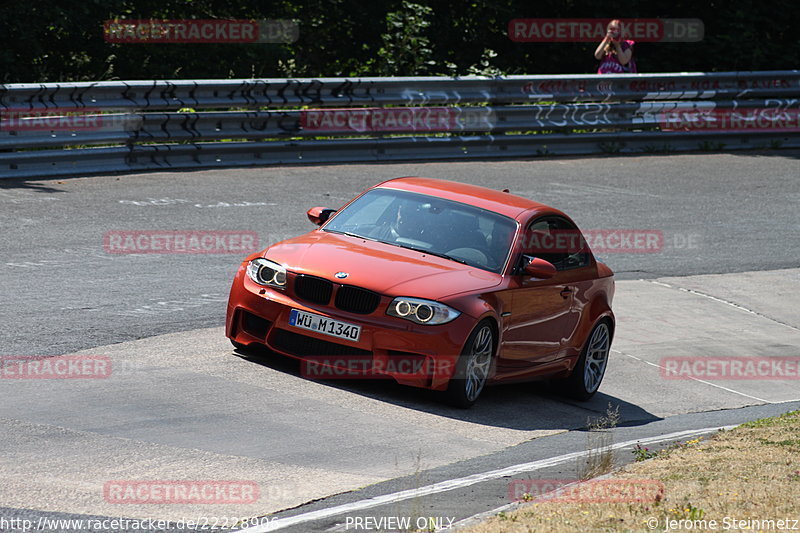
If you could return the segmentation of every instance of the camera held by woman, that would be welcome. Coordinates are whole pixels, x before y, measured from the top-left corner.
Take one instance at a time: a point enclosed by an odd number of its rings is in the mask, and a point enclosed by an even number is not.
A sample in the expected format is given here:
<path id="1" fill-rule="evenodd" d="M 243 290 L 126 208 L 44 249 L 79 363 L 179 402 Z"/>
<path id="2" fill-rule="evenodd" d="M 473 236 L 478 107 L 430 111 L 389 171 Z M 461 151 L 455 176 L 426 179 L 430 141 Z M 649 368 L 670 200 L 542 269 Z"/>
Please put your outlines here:
<path id="1" fill-rule="evenodd" d="M 602 74 L 629 73 L 636 73 L 637 71 L 635 62 L 633 58 L 633 51 L 634 41 L 622 39 L 621 22 L 618 18 L 608 23 L 607 32 L 604 38 L 598 46 L 594 54 L 596 59 L 601 60 L 597 73 Z"/>

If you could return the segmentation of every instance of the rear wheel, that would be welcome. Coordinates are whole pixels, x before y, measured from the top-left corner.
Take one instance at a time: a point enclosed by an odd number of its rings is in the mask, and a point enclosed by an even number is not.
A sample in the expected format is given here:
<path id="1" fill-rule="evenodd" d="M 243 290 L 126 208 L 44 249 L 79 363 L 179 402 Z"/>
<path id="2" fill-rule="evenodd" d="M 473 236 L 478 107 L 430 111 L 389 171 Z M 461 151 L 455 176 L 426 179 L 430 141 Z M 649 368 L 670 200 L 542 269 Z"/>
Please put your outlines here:
<path id="1" fill-rule="evenodd" d="M 569 377 L 563 381 L 563 390 L 567 395 L 580 400 L 589 400 L 597 391 L 602 381 L 607 365 L 611 342 L 611 330 L 608 322 L 604 320 L 597 324 L 593 329 L 590 334 L 579 359 Z"/>
<path id="2" fill-rule="evenodd" d="M 446 394 L 447 401 L 452 405 L 463 408 L 471 407 L 476 401 L 483 389 L 488 379 L 495 342 L 494 330 L 488 320 L 479 323 L 470 335 L 458 360 L 454 375 L 450 380 Z"/>

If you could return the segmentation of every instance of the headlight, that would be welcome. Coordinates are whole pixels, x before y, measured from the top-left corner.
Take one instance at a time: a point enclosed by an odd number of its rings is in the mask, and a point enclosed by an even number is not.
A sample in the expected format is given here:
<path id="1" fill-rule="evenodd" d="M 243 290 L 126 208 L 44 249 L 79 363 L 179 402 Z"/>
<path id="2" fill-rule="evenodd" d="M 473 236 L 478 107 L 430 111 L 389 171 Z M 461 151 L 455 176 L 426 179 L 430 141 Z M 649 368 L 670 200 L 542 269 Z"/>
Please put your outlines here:
<path id="1" fill-rule="evenodd" d="M 286 269 L 282 266 L 276 263 L 263 258 L 258 258 L 251 261 L 247 267 L 247 273 L 250 279 L 260 285 L 267 286 L 280 289 L 284 289 L 286 285 Z"/>
<path id="2" fill-rule="evenodd" d="M 407 297 L 397 297 L 390 304 L 387 311 L 388 315 L 409 320 L 418 324 L 433 325 L 437 325 L 447 323 L 458 317 L 462 313 L 446 305 L 433 301 Z"/>

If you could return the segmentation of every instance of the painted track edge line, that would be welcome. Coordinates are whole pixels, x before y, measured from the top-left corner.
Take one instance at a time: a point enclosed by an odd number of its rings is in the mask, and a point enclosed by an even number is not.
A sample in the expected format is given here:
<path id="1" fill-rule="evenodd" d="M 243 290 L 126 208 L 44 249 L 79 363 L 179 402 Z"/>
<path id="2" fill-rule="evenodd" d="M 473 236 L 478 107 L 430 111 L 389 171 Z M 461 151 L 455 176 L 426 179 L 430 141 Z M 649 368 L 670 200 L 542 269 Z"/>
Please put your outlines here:
<path id="1" fill-rule="evenodd" d="M 482 473 L 444 481 L 423 487 L 387 494 L 285 518 L 274 520 L 267 524 L 259 525 L 239 530 L 233 533 L 265 533 L 308 522 L 336 516 L 341 514 L 363 510 L 418 497 L 467 487 L 481 482 L 558 465 L 587 455 L 593 450 L 584 450 L 550 458 L 515 465 Z M 639 444 L 651 444 L 683 437 L 731 429 L 738 425 L 731 425 L 682 431 L 651 437 L 632 440 L 610 445 L 611 451 Z"/>

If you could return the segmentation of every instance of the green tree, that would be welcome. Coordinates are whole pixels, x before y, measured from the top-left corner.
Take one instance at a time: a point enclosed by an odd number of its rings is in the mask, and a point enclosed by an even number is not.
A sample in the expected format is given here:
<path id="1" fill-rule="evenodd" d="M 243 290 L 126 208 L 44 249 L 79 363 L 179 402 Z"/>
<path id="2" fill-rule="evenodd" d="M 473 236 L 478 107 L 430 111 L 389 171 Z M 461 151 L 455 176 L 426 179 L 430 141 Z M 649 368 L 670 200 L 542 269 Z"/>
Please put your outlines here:
<path id="1" fill-rule="evenodd" d="M 477 0 L 271 0 L 61 0 L 57 2 L 25 2 L 0 0 L 0 82 L 5 83 L 124 79 L 356 76 L 379 75 L 554 74 L 595 72 L 597 63 L 592 54 L 597 43 L 517 43 L 507 36 L 508 22 L 517 18 L 699 18 L 705 23 L 705 38 L 699 43 L 636 43 L 635 56 L 640 72 L 755 70 L 795 69 L 800 63 L 800 46 L 792 22 L 800 17 L 800 4 L 794 0 L 710 0 L 704 3 L 687 0 L 652 0 L 643 5 L 614 0 L 599 3 L 591 0 Z M 136 19 L 293 19 L 300 25 L 300 37 L 295 43 L 227 44 L 114 44 L 103 40 L 103 22 L 119 18 Z"/>
<path id="2" fill-rule="evenodd" d="M 430 25 L 429 19 L 433 11 L 431 7 L 403 0 L 400 10 L 386 13 L 386 32 L 381 35 L 382 45 L 377 52 L 378 59 L 375 63 L 373 70 L 376 75 L 386 76 L 401 75 L 420 75 L 431 74 L 435 63 L 432 59 L 433 54 L 430 38 L 425 34 Z"/>

